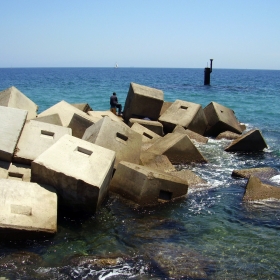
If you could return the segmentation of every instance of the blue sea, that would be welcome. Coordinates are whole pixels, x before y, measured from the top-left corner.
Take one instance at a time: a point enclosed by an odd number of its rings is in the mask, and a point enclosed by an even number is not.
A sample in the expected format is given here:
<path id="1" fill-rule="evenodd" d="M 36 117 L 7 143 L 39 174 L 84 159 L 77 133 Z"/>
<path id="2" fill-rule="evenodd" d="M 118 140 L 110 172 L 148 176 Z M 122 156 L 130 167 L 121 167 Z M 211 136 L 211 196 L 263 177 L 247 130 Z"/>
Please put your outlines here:
<path id="1" fill-rule="evenodd" d="M 88 103 L 93 110 L 109 110 L 109 96 L 115 91 L 120 103 L 124 104 L 130 83 L 133 82 L 162 90 L 166 101 L 184 100 L 200 104 L 204 107 L 214 101 L 232 109 L 239 121 L 246 124 L 247 130 L 259 128 L 269 148 L 260 153 L 227 153 L 223 150 L 231 141 L 210 139 L 207 144 L 197 146 L 202 154 L 208 159 L 208 163 L 180 167 L 191 170 L 208 182 L 210 188 L 189 192 L 188 196 L 182 199 L 155 207 L 139 208 L 127 203 L 112 195 L 108 197 L 98 212 L 93 216 L 75 216 L 65 213 L 58 215 L 58 232 L 53 238 L 41 240 L 29 240 L 22 242 L 0 242 L 0 275 L 6 279 L 254 279 L 280 279 L 280 203 L 272 200 L 250 203 L 242 201 L 247 180 L 233 178 L 230 174 L 236 169 L 262 167 L 272 167 L 280 171 L 280 128 L 279 124 L 280 90 L 280 70 L 259 70 L 213 69 L 210 86 L 204 86 L 204 69 L 128 68 L 0 68 L 0 91 L 13 85 L 39 106 L 39 113 L 62 100 L 72 103 Z M 279 178 L 275 183 L 280 186 Z"/>

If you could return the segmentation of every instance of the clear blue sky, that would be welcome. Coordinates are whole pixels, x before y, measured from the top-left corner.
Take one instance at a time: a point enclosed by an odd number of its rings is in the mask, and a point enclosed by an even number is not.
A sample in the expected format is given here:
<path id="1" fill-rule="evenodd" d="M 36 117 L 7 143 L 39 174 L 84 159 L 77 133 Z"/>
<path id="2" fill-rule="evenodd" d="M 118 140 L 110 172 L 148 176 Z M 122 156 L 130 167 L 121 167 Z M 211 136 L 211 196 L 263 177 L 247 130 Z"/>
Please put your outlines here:
<path id="1" fill-rule="evenodd" d="M 0 0 L 1 21 L 0 28 L 0 67 L 113 67 L 117 62 L 120 67 L 166 67 L 205 68 L 210 58 L 214 59 L 213 66 L 217 68 L 280 69 L 280 0 L 109 0 Z"/>

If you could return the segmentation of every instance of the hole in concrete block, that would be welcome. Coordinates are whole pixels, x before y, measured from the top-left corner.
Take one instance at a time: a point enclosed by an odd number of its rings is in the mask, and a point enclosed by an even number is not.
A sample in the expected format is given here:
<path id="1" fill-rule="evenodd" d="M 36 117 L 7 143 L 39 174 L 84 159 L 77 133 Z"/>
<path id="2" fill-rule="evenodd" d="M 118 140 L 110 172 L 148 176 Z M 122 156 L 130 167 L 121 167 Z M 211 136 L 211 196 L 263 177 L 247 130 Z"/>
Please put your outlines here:
<path id="1" fill-rule="evenodd" d="M 144 132 L 143 135 L 150 139 L 152 139 L 154 138 L 150 135 Z"/>
<path id="2" fill-rule="evenodd" d="M 29 216 L 33 215 L 32 214 L 32 208 L 28 206 L 20 205 L 11 204 L 11 213 L 16 214 L 24 215 Z"/>
<path id="3" fill-rule="evenodd" d="M 14 172 L 8 172 L 8 178 L 12 178 L 19 179 L 23 180 L 23 174 Z"/>
<path id="4" fill-rule="evenodd" d="M 54 138 L 54 134 L 56 133 L 44 130 L 41 130 L 41 135 L 47 137 Z"/>
<path id="5" fill-rule="evenodd" d="M 158 199 L 163 200 L 164 200 L 168 201 L 172 199 L 172 192 L 164 191 L 165 190 L 160 190 L 159 196 Z"/>
<path id="6" fill-rule="evenodd" d="M 121 143 L 128 144 L 126 142 L 128 139 L 128 137 L 122 134 L 117 132 L 116 135 L 116 140 L 123 142 Z"/>
<path id="7" fill-rule="evenodd" d="M 83 154 L 90 156 L 92 153 L 92 151 L 86 149 L 81 147 L 77 147 L 76 151 L 77 151 Z"/>
<path id="8" fill-rule="evenodd" d="M 222 112 L 224 111 L 220 110 L 221 113 L 224 113 Z"/>
<path id="9" fill-rule="evenodd" d="M 180 106 L 180 110 L 181 109 L 187 110 L 189 108 L 185 106 Z"/>

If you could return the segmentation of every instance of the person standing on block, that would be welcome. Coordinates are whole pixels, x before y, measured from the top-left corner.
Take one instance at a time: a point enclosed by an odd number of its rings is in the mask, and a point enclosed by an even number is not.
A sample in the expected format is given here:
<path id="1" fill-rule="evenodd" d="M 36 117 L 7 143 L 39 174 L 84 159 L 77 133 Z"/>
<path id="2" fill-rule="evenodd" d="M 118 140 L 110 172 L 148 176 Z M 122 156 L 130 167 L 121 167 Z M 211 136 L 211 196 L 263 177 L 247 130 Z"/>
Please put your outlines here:
<path id="1" fill-rule="evenodd" d="M 112 96 L 110 98 L 110 104 L 111 108 L 118 108 L 118 115 L 122 115 L 121 110 L 122 112 L 122 105 L 118 103 L 118 99 L 115 92 L 113 92 Z"/>

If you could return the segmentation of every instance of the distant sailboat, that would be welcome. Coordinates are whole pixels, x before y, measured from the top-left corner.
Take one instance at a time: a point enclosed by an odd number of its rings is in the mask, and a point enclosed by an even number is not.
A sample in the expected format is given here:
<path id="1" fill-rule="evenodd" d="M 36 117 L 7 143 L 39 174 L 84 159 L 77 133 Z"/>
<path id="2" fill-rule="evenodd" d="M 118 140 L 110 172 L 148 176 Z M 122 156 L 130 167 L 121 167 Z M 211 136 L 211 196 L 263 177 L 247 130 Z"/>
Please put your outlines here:
<path id="1" fill-rule="evenodd" d="M 118 64 L 116 62 L 115 67 L 116 68 L 118 68 Z"/>

